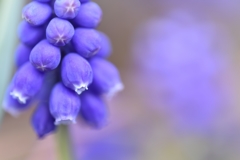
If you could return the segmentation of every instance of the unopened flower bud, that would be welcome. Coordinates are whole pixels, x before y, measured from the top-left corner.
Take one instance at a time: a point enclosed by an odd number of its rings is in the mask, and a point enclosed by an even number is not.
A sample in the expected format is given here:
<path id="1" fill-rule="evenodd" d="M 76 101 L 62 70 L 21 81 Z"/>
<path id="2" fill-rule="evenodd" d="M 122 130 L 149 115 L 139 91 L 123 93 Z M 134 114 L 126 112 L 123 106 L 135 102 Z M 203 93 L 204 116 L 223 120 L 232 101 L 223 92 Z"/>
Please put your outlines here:
<path id="1" fill-rule="evenodd" d="M 28 109 L 31 105 L 31 102 L 33 101 L 27 101 L 24 105 L 23 103 L 19 103 L 19 101 L 11 96 L 10 91 L 11 85 L 12 85 L 11 83 L 7 90 L 4 97 L 2 105 L 4 110 L 13 116 L 17 116 L 23 112 L 24 111 Z"/>
<path id="2" fill-rule="evenodd" d="M 29 56 L 30 61 L 35 68 L 41 71 L 47 71 L 55 69 L 59 65 L 61 58 L 61 53 L 59 48 L 50 44 L 46 39 L 41 41 L 31 50 L 30 57 Z"/>
<path id="3" fill-rule="evenodd" d="M 31 51 L 31 47 L 24 45 L 26 44 L 20 43 L 16 49 L 15 54 L 15 63 L 18 68 L 24 64 L 24 63 L 28 62 L 30 53 Z"/>
<path id="4" fill-rule="evenodd" d="M 54 4 L 54 9 L 55 13 L 59 18 L 68 19 L 73 19 L 78 14 L 79 10 L 81 4 L 79 0 L 56 0 Z"/>
<path id="5" fill-rule="evenodd" d="M 80 99 L 76 93 L 71 90 L 67 88 L 61 83 L 57 83 L 54 87 L 51 93 L 50 100 L 50 112 L 55 119 L 55 124 L 57 125 L 64 124 L 75 123 L 77 115 L 78 115 L 81 104 L 81 103 Z"/>
<path id="6" fill-rule="evenodd" d="M 89 84 L 92 82 L 93 76 L 92 69 L 90 65 L 87 60 L 86 60 L 77 54 L 75 53 L 68 53 L 64 58 L 62 62 L 61 73 L 62 80 L 65 86 L 73 90 L 78 94 L 81 94 L 84 90 L 88 89 Z"/>
<path id="7" fill-rule="evenodd" d="M 93 72 L 94 76 L 93 77 L 93 81 L 91 87 L 99 93 L 101 94 L 104 93 L 108 95 L 108 96 L 112 96 L 119 91 L 121 91 L 124 87 L 121 81 L 118 70 L 117 69 L 113 64 L 106 60 L 98 57 L 96 57 L 90 60 L 90 64 L 92 67 Z"/>
<path id="8" fill-rule="evenodd" d="M 99 34 L 101 38 L 102 42 L 101 40 L 101 48 L 97 54 L 95 55 L 97 56 L 105 58 L 109 57 L 112 51 L 112 46 L 111 42 L 109 38 L 105 33 L 101 32 L 99 32 Z"/>
<path id="9" fill-rule="evenodd" d="M 74 48 L 77 52 L 77 53 L 86 58 L 89 58 L 97 53 L 101 48 L 101 39 L 98 32 L 95 30 L 93 29 L 79 28 L 75 30 L 75 33 L 73 37 L 72 42 Z"/>
<path id="10" fill-rule="evenodd" d="M 55 18 L 51 20 L 47 27 L 46 32 L 46 37 L 49 42 L 54 45 L 59 46 L 63 46 L 70 42 L 74 34 L 74 28 L 70 22 L 69 21 L 58 18 Z"/>
<path id="11" fill-rule="evenodd" d="M 89 2 L 81 5 L 79 12 L 75 18 L 72 21 L 76 26 L 81 27 L 92 28 L 96 28 L 99 24 L 102 18 L 102 11 L 100 7 L 97 3 L 93 2 Z"/>
<path id="12" fill-rule="evenodd" d="M 34 1 L 32 2 L 31 2 L 24 7 L 22 13 L 22 18 L 26 20 L 25 21 L 32 25 L 37 26 L 42 25 L 48 21 L 51 16 L 52 12 L 51 6 L 46 3 L 42 3 Z"/>
<path id="13" fill-rule="evenodd" d="M 81 96 L 81 100 L 82 104 L 81 109 L 81 115 L 86 122 L 95 127 L 100 128 L 107 124 L 108 116 L 109 116 L 107 107 L 103 101 L 100 96 L 95 95 L 88 91 L 85 91 Z"/>
<path id="14" fill-rule="evenodd" d="M 19 69 L 15 74 L 13 80 L 12 79 L 12 84 L 10 88 L 10 94 L 14 99 L 18 100 L 18 102 L 22 104 L 26 104 L 29 101 L 38 93 L 41 88 L 43 82 L 44 76 L 44 75 L 35 69 L 31 64 L 31 63 L 28 62 L 19 68 Z"/>
<path id="15" fill-rule="evenodd" d="M 18 31 L 18 36 L 21 41 L 22 42 L 27 45 L 29 46 L 33 46 L 37 44 L 42 38 L 43 40 L 44 34 L 45 32 L 43 27 L 38 27 L 32 26 L 26 22 L 24 21 L 23 21 L 19 24 Z"/>
<path id="16" fill-rule="evenodd" d="M 48 105 L 43 103 L 43 104 L 38 105 L 38 106 L 34 112 L 31 120 L 32 126 L 34 130 L 35 131 L 39 138 L 43 138 L 50 133 L 55 131 L 56 129 L 56 127 L 54 123 L 54 119 L 50 113 Z"/>

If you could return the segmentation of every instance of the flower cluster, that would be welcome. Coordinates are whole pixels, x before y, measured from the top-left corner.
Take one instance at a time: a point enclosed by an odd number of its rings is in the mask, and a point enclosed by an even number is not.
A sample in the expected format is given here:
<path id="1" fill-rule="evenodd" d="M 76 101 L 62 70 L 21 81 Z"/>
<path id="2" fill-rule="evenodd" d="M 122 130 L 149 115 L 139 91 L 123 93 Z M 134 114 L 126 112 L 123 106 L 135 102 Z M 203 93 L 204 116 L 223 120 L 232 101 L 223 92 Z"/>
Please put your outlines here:
<path id="1" fill-rule="evenodd" d="M 103 126 L 106 122 L 108 115 L 108 110 L 102 98 L 103 95 L 111 96 L 122 89 L 123 87 L 117 68 L 106 59 L 110 54 L 112 49 L 109 38 L 103 33 L 94 29 L 99 25 L 102 15 L 102 11 L 99 5 L 89 0 L 35 0 L 26 5 L 22 11 L 22 16 L 23 20 L 18 27 L 18 34 L 20 43 L 16 50 L 15 57 L 16 65 L 18 69 L 13 78 L 7 90 L 3 104 L 5 110 L 11 114 L 16 115 L 29 108 L 35 102 L 39 103 L 32 117 L 32 125 L 37 134 L 40 138 L 55 130 L 57 125 L 64 124 L 75 123 L 77 116 L 81 116 L 89 124 L 98 127 Z"/>

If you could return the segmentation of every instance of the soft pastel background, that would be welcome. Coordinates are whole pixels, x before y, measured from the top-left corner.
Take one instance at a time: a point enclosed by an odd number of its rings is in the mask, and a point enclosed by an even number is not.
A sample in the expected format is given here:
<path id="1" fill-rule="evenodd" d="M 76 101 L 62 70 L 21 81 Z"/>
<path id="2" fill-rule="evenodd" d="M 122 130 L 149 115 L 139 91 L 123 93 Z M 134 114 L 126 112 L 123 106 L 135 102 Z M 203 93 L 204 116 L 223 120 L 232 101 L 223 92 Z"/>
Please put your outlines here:
<path id="1" fill-rule="evenodd" d="M 103 20 L 99 29 L 107 33 L 112 40 L 114 52 L 110 59 L 120 70 L 125 87 L 124 91 L 108 102 L 111 114 L 108 126 L 100 130 L 92 129 L 81 122 L 69 128 L 72 144 L 71 149 L 73 157 L 78 160 L 240 160 L 240 134 L 239 79 L 240 9 L 240 0 L 210 0 L 206 1 L 188 0 L 179 1 L 175 0 L 95 0 L 102 8 L 104 12 Z M 4 113 L 0 130 L 0 160 L 36 160 L 40 159 L 57 160 L 59 151 L 56 135 L 51 135 L 40 141 L 36 138 L 29 121 L 33 108 L 16 119 Z M 13 56 L 17 40 L 16 28 L 21 16 L 21 9 L 25 2 L 24 0 L 0 0 L 0 97 L 1 101 L 5 89 L 14 71 Z"/>

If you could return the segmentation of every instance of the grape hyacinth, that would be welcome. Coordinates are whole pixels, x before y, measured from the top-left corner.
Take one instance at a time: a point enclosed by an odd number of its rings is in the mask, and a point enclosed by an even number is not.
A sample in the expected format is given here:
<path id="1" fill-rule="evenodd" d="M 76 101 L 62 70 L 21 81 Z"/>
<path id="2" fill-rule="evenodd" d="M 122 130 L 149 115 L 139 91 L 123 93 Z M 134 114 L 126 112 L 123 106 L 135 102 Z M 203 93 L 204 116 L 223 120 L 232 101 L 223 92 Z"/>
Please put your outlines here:
<path id="1" fill-rule="evenodd" d="M 19 24 L 18 31 L 18 36 L 20 40 L 20 41 L 26 45 L 31 46 L 35 46 L 42 38 L 43 40 L 44 35 L 44 31 L 45 32 L 43 27 L 35 27 L 31 25 L 25 21 L 23 21 Z"/>
<path id="2" fill-rule="evenodd" d="M 34 112 L 32 116 L 32 125 L 34 129 L 38 136 L 38 137 L 42 138 L 47 134 L 55 131 L 56 130 L 56 126 L 54 124 L 54 119 L 50 113 L 48 104 L 39 104 Z"/>
<path id="3" fill-rule="evenodd" d="M 84 119 L 85 119 L 87 123 L 91 125 L 99 128 L 103 126 L 107 123 L 108 114 L 108 110 L 105 104 L 100 97 L 89 91 L 85 91 L 81 97 L 82 104 L 81 109 L 81 114 Z"/>
<path id="4" fill-rule="evenodd" d="M 77 52 L 78 53 L 85 58 L 89 58 L 93 56 L 98 53 L 101 48 L 101 39 L 99 34 L 96 30 L 92 29 L 81 28 L 77 28 L 75 31 L 75 35 L 73 36 L 72 43 L 74 47 L 74 48 Z"/>
<path id="5" fill-rule="evenodd" d="M 46 40 L 42 40 L 33 48 L 30 54 L 30 55 L 29 59 L 33 66 L 37 69 L 41 71 L 53 70 L 54 69 L 59 65 L 61 57 L 60 49 L 59 48 L 52 45 Z"/>
<path id="6" fill-rule="evenodd" d="M 33 1 L 33 2 L 30 3 L 26 5 L 23 9 L 22 13 L 22 17 L 25 21 L 34 26 L 38 26 L 42 25 L 47 22 L 47 21 L 50 17 L 52 12 L 50 5 L 43 3 Z"/>
<path id="7" fill-rule="evenodd" d="M 118 91 L 123 89 L 123 85 L 120 80 L 118 71 L 116 67 L 111 63 L 106 60 L 97 57 L 90 60 L 90 64 L 92 67 L 94 74 L 94 76 L 92 86 L 91 86 L 94 91 L 101 94 L 104 93 L 108 95 L 109 96 L 111 96 L 118 92 Z"/>
<path id="8" fill-rule="evenodd" d="M 180 12 L 175 10 L 163 18 L 156 17 L 152 19 L 139 28 L 135 38 L 133 50 L 135 64 L 140 68 L 139 77 L 139 85 L 142 87 L 143 82 L 151 82 L 152 85 L 143 89 L 152 93 L 148 99 L 151 105 L 157 109 L 162 113 L 167 114 L 174 129 L 179 131 L 175 133 L 184 133 L 188 132 L 205 134 L 213 129 L 215 121 L 220 117 L 224 116 L 223 111 L 225 110 L 225 106 L 229 107 L 230 102 L 229 95 L 231 95 L 228 89 L 228 82 L 224 77 L 230 77 L 226 73 L 228 69 L 228 63 L 229 45 L 227 33 L 220 27 L 213 22 L 205 21 L 199 21 L 199 17 L 184 11 Z M 148 58 L 146 61 L 146 54 Z"/>
<path id="9" fill-rule="evenodd" d="M 56 46 L 64 46 L 68 43 L 69 43 L 72 38 L 74 34 L 74 28 L 70 22 L 69 21 L 58 18 L 55 18 L 51 20 L 47 27 L 46 32 L 46 37 L 48 41 L 52 44 Z"/>
<path id="10" fill-rule="evenodd" d="M 102 11 L 100 7 L 99 7 L 97 3 L 93 2 L 91 2 L 83 4 L 79 12 L 80 12 L 72 21 L 76 26 L 89 28 L 93 28 L 97 27 L 101 20 L 102 15 Z"/>
<path id="11" fill-rule="evenodd" d="M 31 122 L 33 128 L 39 138 L 42 138 L 51 133 L 57 130 L 57 125 L 75 123 L 78 116 L 94 127 L 102 127 L 107 123 L 108 115 L 108 110 L 102 96 L 106 94 L 113 94 L 123 89 L 123 85 L 116 67 L 105 59 L 111 54 L 112 49 L 110 40 L 106 34 L 96 30 L 102 18 L 102 11 L 98 4 L 87 0 L 34 0 L 23 8 L 22 13 L 23 21 L 19 24 L 18 31 L 18 35 L 20 42 L 15 52 L 15 62 L 17 70 L 6 92 L 3 104 L 5 111 L 13 115 L 17 115 L 28 109 L 36 101 L 38 105 L 33 114 Z"/>
<path id="12" fill-rule="evenodd" d="M 65 56 L 62 62 L 62 67 L 61 74 L 62 80 L 66 87 L 70 88 L 78 94 L 81 94 L 83 91 L 88 89 L 88 85 L 91 83 L 92 83 L 93 75 L 92 69 L 88 61 L 83 58 L 75 53 L 69 53 L 69 54 Z"/>
<path id="13" fill-rule="evenodd" d="M 55 120 L 55 124 L 59 124 L 70 123 L 72 122 L 75 123 L 77 115 L 80 109 L 81 103 L 80 99 L 77 94 L 76 94 L 64 86 L 63 84 L 59 83 L 55 85 L 51 93 L 49 106 L 51 114 L 54 116 Z"/>
<path id="14" fill-rule="evenodd" d="M 75 18 L 78 14 L 80 7 L 81 4 L 79 0 L 56 0 L 54 4 L 54 9 L 55 13 L 57 16 L 57 17 L 65 19 L 71 19 Z"/>

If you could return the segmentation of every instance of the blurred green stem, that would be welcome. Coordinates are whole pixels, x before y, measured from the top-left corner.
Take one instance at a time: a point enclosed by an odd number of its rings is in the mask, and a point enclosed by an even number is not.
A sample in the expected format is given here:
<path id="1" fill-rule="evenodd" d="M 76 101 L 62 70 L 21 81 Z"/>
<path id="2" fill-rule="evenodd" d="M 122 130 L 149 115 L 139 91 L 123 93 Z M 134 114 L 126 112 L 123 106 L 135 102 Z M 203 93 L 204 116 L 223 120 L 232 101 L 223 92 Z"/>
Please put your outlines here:
<path id="1" fill-rule="evenodd" d="M 1 105 L 3 100 L 4 92 L 14 69 L 14 63 L 13 65 L 14 55 L 14 50 L 16 45 L 17 39 L 17 26 L 19 22 L 21 16 L 21 12 L 22 8 L 26 1 L 22 0 L 1 0 L 0 3 L 0 55 L 0 63 L 1 67 L 0 72 L 1 73 L 0 77 L 0 122 L 3 114 L 2 110 L 2 106 Z"/>
<path id="2" fill-rule="evenodd" d="M 68 127 L 66 125 L 63 125 L 59 126 L 57 135 L 58 143 L 58 154 L 59 158 L 57 159 L 62 160 L 72 160 L 71 156 L 70 143 L 68 131 Z"/>

